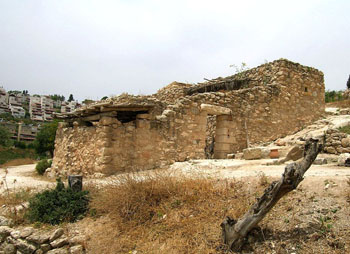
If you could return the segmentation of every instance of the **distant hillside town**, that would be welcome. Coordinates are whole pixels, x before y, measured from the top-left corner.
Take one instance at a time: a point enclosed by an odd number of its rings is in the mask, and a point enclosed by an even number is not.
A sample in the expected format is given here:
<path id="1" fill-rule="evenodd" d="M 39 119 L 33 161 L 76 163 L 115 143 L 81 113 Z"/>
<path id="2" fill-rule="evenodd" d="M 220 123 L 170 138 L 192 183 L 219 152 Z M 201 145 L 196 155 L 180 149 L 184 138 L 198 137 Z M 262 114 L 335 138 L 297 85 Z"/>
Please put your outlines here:
<path id="1" fill-rule="evenodd" d="M 77 102 L 73 100 L 72 95 L 66 102 L 64 96 L 52 95 L 32 95 L 28 94 L 28 91 L 11 91 L 7 92 L 3 87 L 0 87 L 0 114 L 9 113 L 15 118 L 24 118 L 29 117 L 31 120 L 40 122 L 45 121 L 53 121 L 53 112 L 58 112 L 65 113 L 74 111 L 74 110 L 82 105 Z"/>
<path id="2" fill-rule="evenodd" d="M 27 90 L 21 91 L 7 91 L 2 87 L 0 87 L 0 125 L 6 128 L 11 134 L 12 139 L 20 141 L 33 141 L 40 129 L 42 123 L 52 121 L 54 113 L 65 113 L 74 111 L 77 108 L 81 106 L 81 104 L 74 100 L 72 95 L 70 95 L 68 101 L 65 101 L 65 97 L 61 95 L 30 95 Z"/>

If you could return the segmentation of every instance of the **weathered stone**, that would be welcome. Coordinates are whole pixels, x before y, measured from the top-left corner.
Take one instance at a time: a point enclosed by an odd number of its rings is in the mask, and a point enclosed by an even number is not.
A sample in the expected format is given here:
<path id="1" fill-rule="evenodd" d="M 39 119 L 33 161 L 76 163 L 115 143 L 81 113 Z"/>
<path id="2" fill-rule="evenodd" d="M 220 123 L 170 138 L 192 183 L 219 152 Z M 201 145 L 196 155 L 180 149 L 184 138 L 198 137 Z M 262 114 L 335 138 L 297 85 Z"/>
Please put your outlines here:
<path id="1" fill-rule="evenodd" d="M 50 250 L 51 250 L 51 246 L 48 244 L 42 244 L 40 247 L 41 250 L 45 253 Z"/>
<path id="2" fill-rule="evenodd" d="M 12 219 L 9 219 L 3 216 L 0 216 L 0 226 L 7 226 L 11 227 L 13 224 L 13 223 Z"/>
<path id="3" fill-rule="evenodd" d="M 70 248 L 70 254 L 82 254 L 84 253 L 84 249 L 82 245 L 77 245 Z"/>
<path id="4" fill-rule="evenodd" d="M 339 156 L 337 165 L 340 166 L 345 166 L 345 163 L 347 159 L 350 159 L 350 153 L 342 153 L 344 154 L 340 154 Z"/>
<path id="5" fill-rule="evenodd" d="M 44 254 L 44 251 L 41 249 L 37 249 L 35 252 L 35 254 Z"/>
<path id="6" fill-rule="evenodd" d="M 57 239 L 52 242 L 50 242 L 51 247 L 54 248 L 58 248 L 63 247 L 63 246 L 68 244 L 68 238 L 59 238 Z"/>
<path id="7" fill-rule="evenodd" d="M 12 231 L 10 235 L 12 236 L 10 237 L 14 237 L 12 238 L 16 239 L 20 238 L 20 231 L 16 230 L 15 230 L 13 231 Z"/>
<path id="8" fill-rule="evenodd" d="M 343 147 L 345 148 L 350 147 L 350 138 L 343 138 L 341 141 L 342 148 Z"/>
<path id="9" fill-rule="evenodd" d="M 212 115 L 230 115 L 231 113 L 231 109 L 224 107 L 218 106 L 207 104 L 201 104 L 201 110 L 207 112 L 207 114 Z"/>
<path id="10" fill-rule="evenodd" d="M 21 238 L 26 238 L 31 235 L 34 231 L 34 228 L 30 227 L 25 227 L 27 228 L 22 229 L 20 235 Z"/>
<path id="11" fill-rule="evenodd" d="M 328 163 L 327 160 L 328 159 L 322 158 L 316 158 L 313 163 L 315 165 L 323 165 Z"/>
<path id="12" fill-rule="evenodd" d="M 37 232 L 36 232 L 26 238 L 26 240 L 37 244 L 41 244 L 45 243 L 49 241 L 49 235 L 46 233 L 44 233 L 39 231 Z"/>
<path id="13" fill-rule="evenodd" d="M 0 226 L 0 239 L 2 242 L 4 238 L 10 235 L 12 231 L 14 231 L 13 229 L 7 226 Z"/>
<path id="14" fill-rule="evenodd" d="M 15 245 L 13 244 L 7 243 L 3 243 L 0 247 L 0 251 L 1 249 L 4 253 L 5 254 L 16 254 L 16 250 L 17 252 Z"/>
<path id="15" fill-rule="evenodd" d="M 23 240 L 19 239 L 18 239 L 15 244 L 16 248 L 17 246 L 18 251 L 19 251 L 24 254 L 31 254 L 35 252 L 37 248 L 34 245 L 30 244 Z"/>
<path id="16" fill-rule="evenodd" d="M 53 249 L 47 252 L 47 254 L 69 254 L 69 252 L 67 248 L 60 248 L 58 249 Z"/>
<path id="17" fill-rule="evenodd" d="M 286 157 L 287 160 L 291 160 L 295 161 L 303 157 L 303 151 L 304 153 L 303 149 L 298 146 L 294 146 L 288 153 Z"/>
<path id="18" fill-rule="evenodd" d="M 337 152 L 335 148 L 333 147 L 326 147 L 325 150 L 327 153 L 333 154 L 337 154 Z"/>
<path id="19" fill-rule="evenodd" d="M 64 233 L 64 232 L 63 228 L 59 228 L 55 230 L 50 236 L 49 241 L 51 242 L 57 239 L 63 235 Z"/>
<path id="20" fill-rule="evenodd" d="M 246 160 L 261 159 L 262 157 L 262 149 L 260 148 L 248 148 L 243 150 L 243 158 Z"/>

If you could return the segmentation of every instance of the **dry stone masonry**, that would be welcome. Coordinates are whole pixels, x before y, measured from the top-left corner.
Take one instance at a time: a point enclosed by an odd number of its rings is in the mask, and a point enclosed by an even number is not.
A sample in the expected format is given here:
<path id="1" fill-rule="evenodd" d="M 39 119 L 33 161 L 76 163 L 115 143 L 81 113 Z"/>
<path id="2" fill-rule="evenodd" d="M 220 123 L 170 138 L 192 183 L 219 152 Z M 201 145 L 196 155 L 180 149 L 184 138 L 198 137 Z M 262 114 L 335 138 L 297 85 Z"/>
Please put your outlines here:
<path id="1" fill-rule="evenodd" d="M 0 215 L 0 253 L 3 254 L 70 254 L 84 254 L 85 250 L 82 243 L 78 237 L 72 237 L 70 238 L 66 236 L 64 230 L 61 228 L 57 228 L 50 231 L 40 230 L 30 227 L 20 228 L 22 229 L 14 228 L 13 229 L 11 220 Z"/>
<path id="2" fill-rule="evenodd" d="M 244 149 L 254 143 L 271 141 L 295 132 L 320 117 L 324 112 L 324 86 L 323 73 L 313 68 L 307 67 L 284 59 L 280 59 L 226 78 L 219 78 L 195 85 L 185 84 L 174 82 L 151 96 L 134 96 L 125 94 L 109 100 L 83 107 L 71 113 L 56 115 L 63 120 L 57 132 L 53 165 L 49 173 L 53 176 L 71 174 L 98 175 L 108 175 L 126 171 L 150 169 L 163 166 L 174 162 L 195 159 L 214 158 L 221 159 Z"/>

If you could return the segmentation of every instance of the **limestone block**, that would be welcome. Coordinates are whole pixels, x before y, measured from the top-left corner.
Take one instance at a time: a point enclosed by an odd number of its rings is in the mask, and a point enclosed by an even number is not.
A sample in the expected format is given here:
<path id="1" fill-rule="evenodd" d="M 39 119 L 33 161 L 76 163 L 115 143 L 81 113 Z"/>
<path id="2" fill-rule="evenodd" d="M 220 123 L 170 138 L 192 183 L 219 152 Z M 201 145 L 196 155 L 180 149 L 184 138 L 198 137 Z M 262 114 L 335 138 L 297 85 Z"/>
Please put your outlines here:
<path id="1" fill-rule="evenodd" d="M 314 162 L 312 163 L 315 165 L 323 165 L 328 163 L 327 160 L 328 159 L 322 158 L 316 158 Z"/>
<path id="2" fill-rule="evenodd" d="M 343 138 L 341 141 L 342 148 L 343 147 L 345 148 L 350 147 L 350 138 Z"/>
<path id="3" fill-rule="evenodd" d="M 63 247 L 63 246 L 68 244 L 68 238 L 59 238 L 50 243 L 51 247 L 54 248 L 58 248 Z"/>
<path id="4" fill-rule="evenodd" d="M 60 248 L 58 249 L 54 249 L 47 252 L 47 254 L 67 254 L 69 253 L 68 249 L 64 248 Z"/>
<path id="5" fill-rule="evenodd" d="M 30 254 L 34 253 L 37 248 L 34 245 L 30 244 L 23 240 L 20 239 L 15 242 L 15 245 L 18 250 L 19 251 L 24 254 Z"/>
<path id="6" fill-rule="evenodd" d="M 16 248 L 14 244 L 7 243 L 4 243 L 0 246 L 0 250 L 2 250 L 4 254 L 16 254 Z"/>
<path id="7" fill-rule="evenodd" d="M 208 104 L 201 104 L 201 110 L 207 112 L 207 114 L 214 115 L 230 115 L 232 111 L 231 110 L 231 109 L 219 106 L 212 105 Z"/>
<path id="8" fill-rule="evenodd" d="M 55 230 L 50 236 L 49 241 L 51 242 L 57 239 L 62 236 L 64 232 L 63 228 L 59 228 Z"/>
<path id="9" fill-rule="evenodd" d="M 261 159 L 262 157 L 262 149 L 260 148 L 248 148 L 243 150 L 243 158 L 246 160 Z"/>
<path id="10" fill-rule="evenodd" d="M 348 159 L 350 159 L 350 153 L 344 153 L 339 155 L 337 165 L 340 166 L 345 166 L 345 161 Z"/>
<path id="11" fill-rule="evenodd" d="M 84 252 L 83 246 L 81 245 L 77 245 L 70 248 L 70 254 L 83 254 Z"/>
<path id="12" fill-rule="evenodd" d="M 31 235 L 34 231 L 34 228 L 32 227 L 27 227 L 25 228 L 21 231 L 20 236 L 22 238 L 26 238 Z"/>
<path id="13" fill-rule="evenodd" d="M 149 114 L 139 114 L 135 117 L 138 119 L 151 119 L 151 115 Z"/>
<path id="14" fill-rule="evenodd" d="M 102 126 L 106 126 L 116 124 L 122 124 L 118 121 L 119 120 L 113 117 L 104 116 L 99 120 L 99 124 Z"/>
<path id="15" fill-rule="evenodd" d="M 0 216 L 0 226 L 10 226 L 10 228 L 13 224 L 13 221 L 12 220 L 7 218 L 3 216 Z"/>

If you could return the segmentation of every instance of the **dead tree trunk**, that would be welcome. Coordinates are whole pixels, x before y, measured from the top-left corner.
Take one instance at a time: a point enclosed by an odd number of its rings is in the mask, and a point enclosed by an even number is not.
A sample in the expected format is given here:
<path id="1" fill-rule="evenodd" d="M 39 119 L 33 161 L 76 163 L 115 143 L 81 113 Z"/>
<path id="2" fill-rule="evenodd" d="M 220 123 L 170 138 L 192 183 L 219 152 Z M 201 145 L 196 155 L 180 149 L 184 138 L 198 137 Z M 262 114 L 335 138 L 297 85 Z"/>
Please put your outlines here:
<path id="1" fill-rule="evenodd" d="M 272 182 L 270 186 L 264 191 L 264 193 L 242 218 L 237 221 L 228 217 L 221 224 L 224 243 L 228 245 L 232 251 L 240 251 L 244 242 L 244 239 L 249 232 L 259 223 L 278 201 L 281 198 L 289 192 L 295 189 L 303 179 L 304 174 L 309 168 L 319 153 L 322 149 L 322 146 L 317 139 L 310 139 L 305 143 L 304 158 L 301 162 L 288 164 L 285 168 L 283 175 L 279 181 Z"/>

